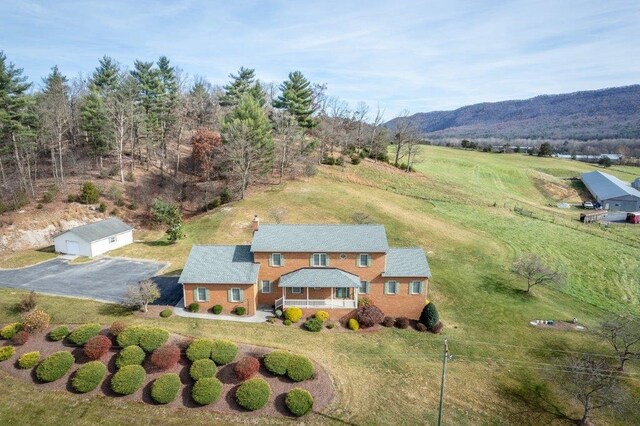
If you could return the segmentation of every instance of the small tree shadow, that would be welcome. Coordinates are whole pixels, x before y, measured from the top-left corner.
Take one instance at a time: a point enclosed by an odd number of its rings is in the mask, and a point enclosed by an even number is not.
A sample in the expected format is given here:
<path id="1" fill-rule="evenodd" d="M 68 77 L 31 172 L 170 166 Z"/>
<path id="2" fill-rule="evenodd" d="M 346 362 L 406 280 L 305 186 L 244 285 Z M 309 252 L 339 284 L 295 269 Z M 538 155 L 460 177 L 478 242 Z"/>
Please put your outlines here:
<path id="1" fill-rule="evenodd" d="M 479 287 L 482 290 L 488 293 L 496 293 L 511 297 L 516 297 L 522 301 L 527 301 L 531 300 L 531 294 L 526 292 L 526 290 L 518 288 L 515 288 L 508 283 L 501 277 L 494 275 L 485 275 L 480 278 Z"/>
<path id="2" fill-rule="evenodd" d="M 165 240 L 159 240 L 155 241 L 151 241 L 143 242 L 141 244 L 151 247 L 164 247 L 169 246 L 174 244 L 175 243 Z"/>

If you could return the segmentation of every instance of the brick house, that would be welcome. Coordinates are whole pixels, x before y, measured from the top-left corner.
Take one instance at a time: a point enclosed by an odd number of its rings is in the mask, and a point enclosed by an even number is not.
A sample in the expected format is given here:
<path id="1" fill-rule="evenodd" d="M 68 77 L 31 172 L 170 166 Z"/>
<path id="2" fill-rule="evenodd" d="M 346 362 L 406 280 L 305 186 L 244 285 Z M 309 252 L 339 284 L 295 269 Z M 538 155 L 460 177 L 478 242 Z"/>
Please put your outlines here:
<path id="1" fill-rule="evenodd" d="M 328 311 L 334 320 L 347 315 L 358 306 L 358 299 L 367 298 L 387 315 L 418 318 L 427 298 L 429 287 L 430 270 L 424 251 L 420 248 L 389 248 L 384 225 L 330 225 L 260 224 L 257 216 L 253 222 L 253 237 L 251 245 L 198 245 L 193 247 L 179 280 L 183 287 L 185 307 L 194 302 L 200 303 L 201 309 L 209 309 L 215 305 L 222 305 L 224 313 L 228 313 L 238 306 L 245 306 L 248 315 L 254 315 L 258 308 L 284 309 L 294 306 L 302 308 L 309 315 L 320 309 Z"/>

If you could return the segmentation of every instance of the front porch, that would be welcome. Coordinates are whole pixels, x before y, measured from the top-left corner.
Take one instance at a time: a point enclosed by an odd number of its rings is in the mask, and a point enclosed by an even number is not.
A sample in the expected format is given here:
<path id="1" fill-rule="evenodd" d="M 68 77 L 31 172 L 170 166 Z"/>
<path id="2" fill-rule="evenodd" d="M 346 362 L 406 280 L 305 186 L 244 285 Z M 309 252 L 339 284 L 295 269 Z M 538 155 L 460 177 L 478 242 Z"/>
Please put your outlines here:
<path id="1" fill-rule="evenodd" d="M 336 309 L 346 309 L 344 308 L 355 309 L 358 305 L 358 289 L 354 289 L 354 294 L 353 298 L 337 298 L 333 297 L 334 291 L 330 292 L 332 297 L 323 299 L 309 299 L 309 288 L 306 288 L 307 292 L 306 291 L 307 298 L 303 299 L 298 299 L 286 298 L 285 290 L 283 288 L 283 296 L 275 301 L 275 309 L 285 309 L 288 307 L 311 308 Z"/>
<path id="2" fill-rule="evenodd" d="M 302 268 L 296 271 L 283 275 L 280 279 L 279 286 L 282 290 L 282 297 L 275 301 L 275 309 L 285 309 L 289 307 L 324 309 L 355 309 L 358 305 L 358 295 L 360 282 L 357 276 L 335 268 Z M 310 297 L 310 289 L 314 291 Z"/>

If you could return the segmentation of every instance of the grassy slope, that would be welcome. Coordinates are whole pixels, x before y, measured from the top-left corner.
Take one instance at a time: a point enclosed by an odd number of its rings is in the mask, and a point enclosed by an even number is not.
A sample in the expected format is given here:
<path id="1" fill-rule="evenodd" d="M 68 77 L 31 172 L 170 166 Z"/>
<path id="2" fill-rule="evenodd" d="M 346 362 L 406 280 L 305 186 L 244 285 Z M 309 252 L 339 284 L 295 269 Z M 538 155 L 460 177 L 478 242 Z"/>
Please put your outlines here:
<path id="1" fill-rule="evenodd" d="M 325 168 L 309 182 L 294 182 L 254 196 L 187 223 L 187 240 L 167 247 L 160 233 L 146 233 L 146 241 L 118 250 L 117 255 L 171 260 L 174 272 L 181 268 L 192 243 L 237 243 L 250 241 L 249 223 L 254 213 L 266 219 L 271 208 L 281 206 L 288 208 L 288 222 L 349 222 L 354 211 L 367 211 L 374 221 L 386 224 L 391 245 L 418 245 L 427 249 L 433 274 L 431 297 L 438 305 L 455 358 L 449 365 L 446 413 L 449 423 L 537 423 L 550 420 L 547 414 L 536 418 L 516 396 L 544 381 L 541 366 L 559 363 L 568 350 L 607 353 L 608 349 L 585 333 L 534 330 L 527 325 L 529 320 L 542 318 L 569 319 L 575 316 L 591 327 L 605 314 L 604 309 L 638 308 L 639 290 L 631 282 L 633 270 L 638 276 L 638 227 L 604 231 L 592 226 L 586 229 L 570 220 L 578 211 L 564 212 L 545 205 L 556 202 L 537 189 L 540 179 L 564 185 L 560 177 L 574 175 L 591 167 L 573 162 L 512 155 L 490 155 L 429 147 L 424 149 L 425 160 L 419 167 L 425 176 L 409 175 L 369 163 L 347 169 Z M 171 319 L 162 323 L 172 330 L 192 335 L 226 336 L 239 341 L 303 351 L 327 366 L 336 381 L 340 399 L 323 414 L 354 423 L 432 423 L 436 417 L 442 336 L 425 335 L 405 330 L 386 330 L 376 334 L 326 333 L 319 336 L 296 329 L 268 326 Z M 536 287 L 534 297 L 524 295 L 508 267 L 515 254 L 525 251 L 535 251 L 562 265 L 569 275 L 566 292 Z M 47 307 L 58 321 L 84 321 L 92 316 L 106 324 L 115 317 L 109 306 L 47 297 Z M 86 411 L 98 419 L 105 409 L 123 405 L 111 400 L 83 400 L 64 394 L 55 396 L 65 403 L 78 403 L 73 418 Z M 0 383 L 12 386 L 11 398 L 0 404 L 0 418 L 14 407 L 27 405 L 19 395 L 30 387 L 0 376 Z M 0 290 L 0 323 L 16 317 L 7 311 L 19 295 Z M 516 215 L 510 208 L 517 204 L 535 211 L 537 219 Z M 136 408 L 142 423 L 152 420 L 156 410 Z M 628 412 L 609 419 L 606 411 L 598 414 L 609 423 L 623 423 Z M 633 392 L 638 393 L 638 364 L 631 366 Z M 167 420 L 173 422 L 176 417 L 192 416 L 196 423 L 201 421 L 197 413 L 168 414 Z M 310 419 L 315 424 L 330 418 L 316 414 Z M 561 406 L 571 414 L 574 407 L 560 401 Z M 550 390 L 559 392 L 553 380 L 547 380 Z M 623 265 L 629 272 L 617 272 L 614 266 Z"/>

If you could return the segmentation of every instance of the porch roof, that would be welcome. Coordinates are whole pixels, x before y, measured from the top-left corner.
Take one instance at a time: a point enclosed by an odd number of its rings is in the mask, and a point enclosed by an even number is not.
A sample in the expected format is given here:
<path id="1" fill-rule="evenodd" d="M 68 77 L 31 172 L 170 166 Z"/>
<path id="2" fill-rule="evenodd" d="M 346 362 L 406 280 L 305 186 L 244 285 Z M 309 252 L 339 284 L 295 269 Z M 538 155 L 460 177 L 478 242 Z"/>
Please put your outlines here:
<path id="1" fill-rule="evenodd" d="M 360 286 L 360 281 L 358 276 L 349 273 L 336 268 L 301 268 L 301 269 L 282 275 L 279 282 L 279 287 L 325 288 L 356 288 Z"/>

